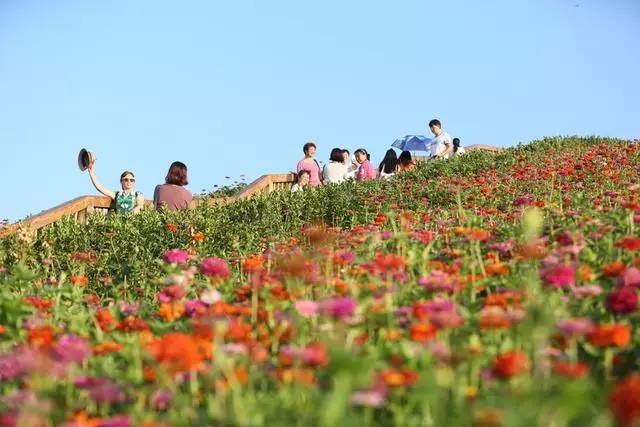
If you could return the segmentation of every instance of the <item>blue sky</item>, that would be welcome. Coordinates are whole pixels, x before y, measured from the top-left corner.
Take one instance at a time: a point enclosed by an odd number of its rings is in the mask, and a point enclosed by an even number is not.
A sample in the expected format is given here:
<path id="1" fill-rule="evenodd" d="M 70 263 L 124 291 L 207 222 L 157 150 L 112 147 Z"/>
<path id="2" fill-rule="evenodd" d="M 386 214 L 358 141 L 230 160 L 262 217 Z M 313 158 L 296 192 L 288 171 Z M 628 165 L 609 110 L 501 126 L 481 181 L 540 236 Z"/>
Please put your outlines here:
<path id="1" fill-rule="evenodd" d="M 636 0 L 604 0 L 370 1 L 275 1 L 155 0 L 64 1 L 2 0 L 0 6 L 0 140 L 3 166 L 0 170 L 0 217 L 15 220 L 95 190 L 75 165 L 77 151 L 84 146 L 97 153 L 97 173 L 105 185 L 116 189 L 120 172 L 129 168 L 137 174 L 138 188 L 151 198 L 154 186 L 162 181 L 170 162 L 178 159 L 188 164 L 192 191 L 196 193 L 245 174 L 248 181 L 263 174 L 293 170 L 306 140 L 311 139 L 319 144 L 318 159 L 325 161 L 332 147 L 368 148 L 377 162 L 396 137 L 411 133 L 427 133 L 426 124 L 434 116 L 443 120 L 444 129 L 467 145 L 479 143 L 507 146 L 548 135 L 593 134 L 630 138 L 640 137 L 640 3 Z"/>

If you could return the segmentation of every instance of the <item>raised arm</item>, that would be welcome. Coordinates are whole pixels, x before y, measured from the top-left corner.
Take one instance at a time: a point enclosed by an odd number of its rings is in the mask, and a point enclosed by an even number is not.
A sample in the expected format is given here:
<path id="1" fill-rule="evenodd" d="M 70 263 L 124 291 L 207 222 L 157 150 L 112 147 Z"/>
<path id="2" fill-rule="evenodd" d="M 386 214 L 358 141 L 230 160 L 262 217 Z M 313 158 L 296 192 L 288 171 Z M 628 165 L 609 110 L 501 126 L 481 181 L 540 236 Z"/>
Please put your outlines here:
<path id="1" fill-rule="evenodd" d="M 139 213 L 144 207 L 144 203 L 145 201 L 144 196 L 142 193 L 138 193 L 136 199 L 136 204 L 133 210 L 133 213 Z"/>
<path id="2" fill-rule="evenodd" d="M 115 198 L 115 193 L 112 191 L 104 187 L 99 181 L 95 173 L 94 166 L 94 162 L 91 162 L 88 168 L 90 178 L 92 183 L 97 190 L 104 195 L 114 200 Z"/>

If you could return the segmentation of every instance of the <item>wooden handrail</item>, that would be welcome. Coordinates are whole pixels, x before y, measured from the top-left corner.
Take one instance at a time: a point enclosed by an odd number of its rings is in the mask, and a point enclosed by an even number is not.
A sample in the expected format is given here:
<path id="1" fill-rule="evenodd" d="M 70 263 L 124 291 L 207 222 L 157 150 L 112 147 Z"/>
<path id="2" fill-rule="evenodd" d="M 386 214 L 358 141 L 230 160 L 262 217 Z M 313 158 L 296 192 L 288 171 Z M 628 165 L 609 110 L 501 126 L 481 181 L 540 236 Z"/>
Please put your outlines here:
<path id="1" fill-rule="evenodd" d="M 13 234 L 22 228 L 26 228 L 36 231 L 61 219 L 66 216 L 73 215 L 81 222 L 86 221 L 86 214 L 98 209 L 110 210 L 114 209 L 112 200 L 105 196 L 82 196 L 57 206 L 30 217 L 18 223 L 0 227 L 0 238 Z M 287 174 L 274 174 L 264 175 L 254 181 L 246 187 L 236 196 L 220 198 L 206 198 L 208 204 L 227 204 L 239 199 L 247 198 L 260 193 L 266 193 L 287 188 L 294 182 L 294 176 L 291 172 Z M 479 149 L 491 151 L 499 151 L 503 148 L 477 144 L 465 148 L 470 151 Z M 189 207 L 195 207 L 204 199 L 194 198 Z M 152 206 L 152 200 L 145 200 L 145 206 Z"/>

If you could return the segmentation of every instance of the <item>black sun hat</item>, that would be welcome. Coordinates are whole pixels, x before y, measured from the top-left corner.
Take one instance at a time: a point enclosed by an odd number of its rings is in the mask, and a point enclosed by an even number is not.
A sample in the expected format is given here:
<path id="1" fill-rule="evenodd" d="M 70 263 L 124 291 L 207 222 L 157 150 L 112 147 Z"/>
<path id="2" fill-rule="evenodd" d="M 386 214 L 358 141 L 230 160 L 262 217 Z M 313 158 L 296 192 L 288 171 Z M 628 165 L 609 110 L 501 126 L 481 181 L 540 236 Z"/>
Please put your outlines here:
<path id="1" fill-rule="evenodd" d="M 83 148 L 79 151 L 77 162 L 78 160 L 78 167 L 79 167 L 81 171 L 85 171 L 89 166 L 95 159 L 95 156 L 89 151 L 84 148 Z"/>

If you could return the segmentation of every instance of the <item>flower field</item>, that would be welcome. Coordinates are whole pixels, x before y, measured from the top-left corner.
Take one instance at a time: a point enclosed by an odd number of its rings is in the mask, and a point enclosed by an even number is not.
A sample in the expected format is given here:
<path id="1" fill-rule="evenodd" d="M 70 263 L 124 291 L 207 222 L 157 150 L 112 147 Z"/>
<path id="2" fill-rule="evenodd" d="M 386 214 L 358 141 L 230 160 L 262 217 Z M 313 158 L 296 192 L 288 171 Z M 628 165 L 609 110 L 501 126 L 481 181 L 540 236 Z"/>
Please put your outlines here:
<path id="1" fill-rule="evenodd" d="M 34 235 L 27 230 L 0 241 L 0 426 L 176 426 L 199 425 L 280 426 L 640 426 L 640 337 L 638 299 L 640 284 L 640 145 L 605 138 L 549 138 L 498 153 L 474 152 L 453 160 L 425 164 L 388 182 L 352 183 L 328 186 L 303 194 L 273 193 L 225 205 L 203 206 L 188 212 L 161 214 L 151 210 L 132 217 L 94 215 L 86 226 L 65 220 Z"/>

